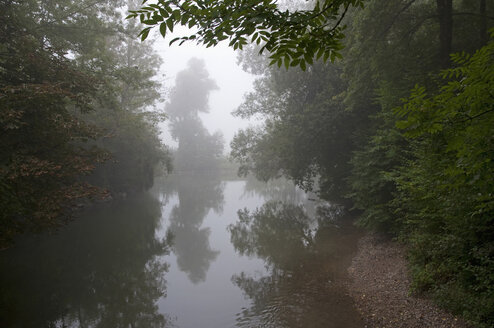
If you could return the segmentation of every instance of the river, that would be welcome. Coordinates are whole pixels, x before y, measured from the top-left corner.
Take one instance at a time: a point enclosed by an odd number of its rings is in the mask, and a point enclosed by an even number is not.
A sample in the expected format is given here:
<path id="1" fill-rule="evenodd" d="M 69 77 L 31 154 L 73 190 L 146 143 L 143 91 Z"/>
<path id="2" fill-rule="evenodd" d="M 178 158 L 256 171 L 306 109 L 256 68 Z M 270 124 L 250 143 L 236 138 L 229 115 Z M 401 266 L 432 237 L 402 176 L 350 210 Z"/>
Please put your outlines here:
<path id="1" fill-rule="evenodd" d="M 219 174 L 172 175 L 155 181 L 155 186 L 148 192 L 93 206 L 57 233 L 24 236 L 13 248 L 0 253 L 0 327 L 144 327 L 218 328 L 229 327 L 326 327 L 364 327 L 345 290 L 346 270 L 354 253 L 359 235 L 339 208 L 317 200 L 286 181 L 280 180 L 264 183 L 251 179 L 243 180 L 222 178 Z"/>

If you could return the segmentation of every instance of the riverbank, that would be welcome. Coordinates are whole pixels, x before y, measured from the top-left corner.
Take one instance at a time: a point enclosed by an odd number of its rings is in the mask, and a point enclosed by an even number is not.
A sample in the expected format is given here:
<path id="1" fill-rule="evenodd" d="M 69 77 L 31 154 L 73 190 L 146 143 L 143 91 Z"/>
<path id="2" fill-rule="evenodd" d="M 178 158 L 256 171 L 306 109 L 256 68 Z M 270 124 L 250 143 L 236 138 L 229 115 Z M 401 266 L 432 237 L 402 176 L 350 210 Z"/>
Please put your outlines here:
<path id="1" fill-rule="evenodd" d="M 410 282 L 405 255 L 405 249 L 397 243 L 372 234 L 367 234 L 358 241 L 358 250 L 348 270 L 350 280 L 348 289 L 357 309 L 361 315 L 366 328 L 468 328 L 463 321 L 440 309 L 429 300 L 409 295 Z"/>

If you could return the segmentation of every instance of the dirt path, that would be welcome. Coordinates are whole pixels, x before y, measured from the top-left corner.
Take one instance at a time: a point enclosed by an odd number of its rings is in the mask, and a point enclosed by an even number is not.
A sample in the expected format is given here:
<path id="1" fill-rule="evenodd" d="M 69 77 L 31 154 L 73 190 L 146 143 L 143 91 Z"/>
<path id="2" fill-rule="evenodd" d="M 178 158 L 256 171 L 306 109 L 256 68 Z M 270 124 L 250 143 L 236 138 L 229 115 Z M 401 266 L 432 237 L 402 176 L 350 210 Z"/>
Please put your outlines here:
<path id="1" fill-rule="evenodd" d="M 446 328 L 464 328 L 468 327 L 465 323 L 435 306 L 431 301 L 414 297 L 409 295 L 409 288 L 410 282 L 408 275 L 404 249 L 397 243 L 384 240 L 374 235 L 368 234 L 361 238 L 358 245 L 358 251 L 348 270 L 350 279 L 349 290 L 357 308 L 365 322 L 367 328 Z"/>

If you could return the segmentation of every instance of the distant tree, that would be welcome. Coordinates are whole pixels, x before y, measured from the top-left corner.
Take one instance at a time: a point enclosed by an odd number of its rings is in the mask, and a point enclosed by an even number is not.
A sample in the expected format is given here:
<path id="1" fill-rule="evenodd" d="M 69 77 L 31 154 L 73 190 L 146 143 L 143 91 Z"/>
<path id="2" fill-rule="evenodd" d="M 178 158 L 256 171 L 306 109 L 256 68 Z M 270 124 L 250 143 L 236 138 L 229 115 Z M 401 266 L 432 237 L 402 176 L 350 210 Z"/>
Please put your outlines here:
<path id="1" fill-rule="evenodd" d="M 210 78 L 205 66 L 204 61 L 197 58 L 191 58 L 187 64 L 187 68 L 179 72 L 176 77 L 175 84 L 170 96 L 170 101 L 166 108 L 167 113 L 176 120 L 183 120 L 187 118 L 193 118 L 197 117 L 199 113 L 207 113 L 210 111 L 208 102 L 211 91 L 219 89 L 215 81 Z"/>
<path id="2" fill-rule="evenodd" d="M 175 85 L 171 92 L 170 99 L 166 106 L 166 111 L 170 119 L 170 125 L 172 137 L 178 141 L 178 148 L 175 154 L 175 168 L 189 170 L 209 169 L 215 167 L 218 158 L 222 155 L 223 147 L 223 139 L 221 133 L 217 132 L 211 135 L 203 125 L 198 113 L 205 113 L 209 112 L 208 100 L 210 92 L 218 88 L 215 82 L 210 78 L 203 61 L 193 57 L 188 63 L 188 67 L 177 74 Z"/>

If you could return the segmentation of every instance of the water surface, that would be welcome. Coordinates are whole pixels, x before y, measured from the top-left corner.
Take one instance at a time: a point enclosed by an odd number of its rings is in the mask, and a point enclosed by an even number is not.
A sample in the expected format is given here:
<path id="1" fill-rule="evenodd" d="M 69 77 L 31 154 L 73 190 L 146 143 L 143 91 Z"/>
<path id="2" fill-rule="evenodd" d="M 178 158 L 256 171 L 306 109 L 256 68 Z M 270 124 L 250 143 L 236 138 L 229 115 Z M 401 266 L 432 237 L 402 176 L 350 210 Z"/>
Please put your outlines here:
<path id="1" fill-rule="evenodd" d="M 344 288 L 345 272 L 356 246 L 358 234 L 342 216 L 338 208 L 316 201 L 286 181 L 276 181 L 266 184 L 253 180 L 224 180 L 217 174 L 187 174 L 158 179 L 150 192 L 95 206 L 57 234 L 26 237 L 12 249 L 0 253 L 1 274 L 0 327 L 169 327 L 212 328 L 235 327 L 364 327 Z"/>

